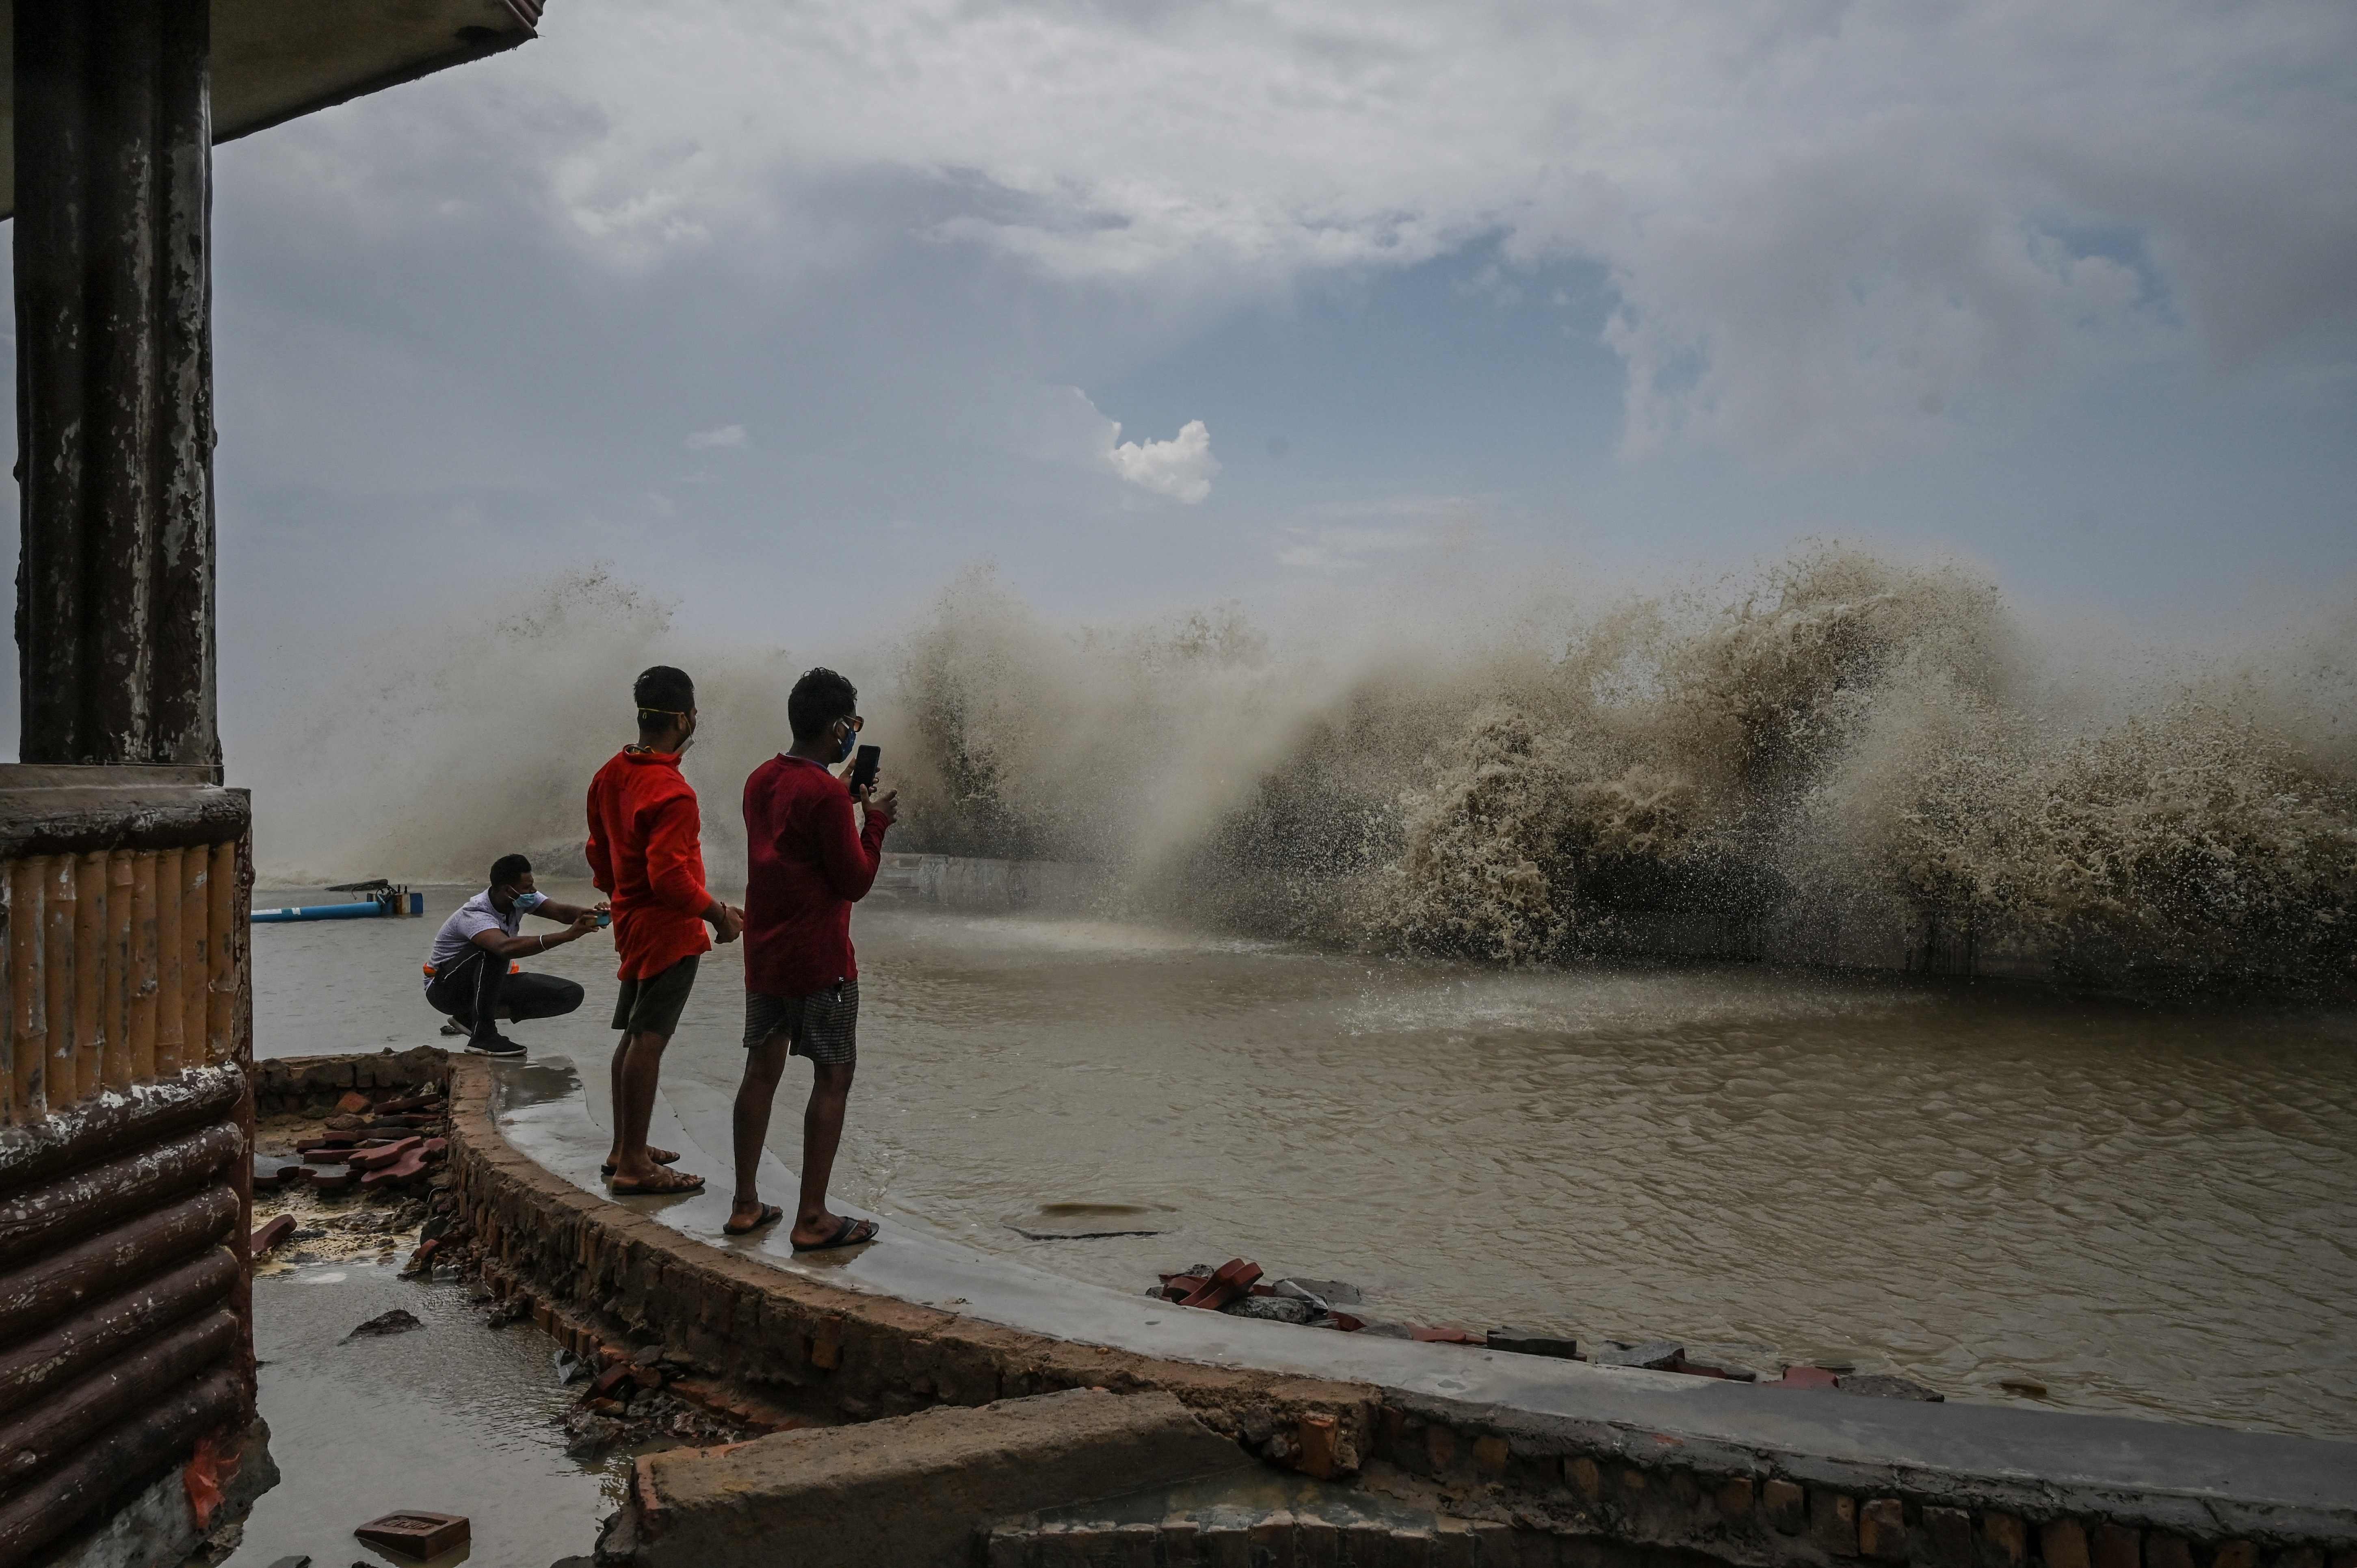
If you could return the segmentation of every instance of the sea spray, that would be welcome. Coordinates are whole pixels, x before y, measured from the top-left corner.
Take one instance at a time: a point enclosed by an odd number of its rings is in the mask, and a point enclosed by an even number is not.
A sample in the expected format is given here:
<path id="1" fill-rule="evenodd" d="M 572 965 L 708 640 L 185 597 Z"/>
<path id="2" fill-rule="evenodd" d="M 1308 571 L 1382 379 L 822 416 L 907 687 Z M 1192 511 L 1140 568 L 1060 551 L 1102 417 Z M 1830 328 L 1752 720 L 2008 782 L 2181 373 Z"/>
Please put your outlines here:
<path id="1" fill-rule="evenodd" d="M 479 880 L 498 854 L 522 850 L 544 874 L 587 875 L 582 850 L 587 785 L 596 768 L 635 734 L 629 693 L 636 673 L 653 662 L 680 662 L 697 677 L 703 725 L 685 768 L 702 795 L 705 840 L 716 876 L 741 880 L 743 859 L 737 798 L 746 773 L 785 743 L 784 697 L 800 667 L 779 650 L 696 648 L 676 631 L 673 605 L 594 569 L 565 574 L 531 590 L 365 644 L 318 699 L 230 750 L 231 779 L 255 791 L 257 875 L 285 886 L 380 875 L 411 882 Z"/>
<path id="2" fill-rule="evenodd" d="M 628 732 L 627 683 L 647 662 L 678 662 L 697 675 L 704 725 L 686 770 L 704 795 L 707 859 L 723 886 L 743 875 L 736 796 L 747 771 L 787 741 L 783 695 L 802 666 L 822 660 L 852 674 L 905 808 L 894 848 L 1105 864 L 1132 909 L 1311 940 L 1524 962 L 1655 951 L 1773 950 L 1841 960 L 1867 930 L 1903 945 L 1925 932 L 2031 953 L 2068 975 L 2104 983 L 2347 987 L 2357 906 L 2357 777 L 2345 710 L 2353 687 L 2345 625 L 2260 657 L 2141 684 L 2050 667 L 1982 578 L 1822 546 L 1738 580 L 1469 630 L 1454 644 L 1375 641 L 1346 660 L 1327 644 L 1271 639 L 1232 607 L 1117 628 L 1053 626 L 985 570 L 962 573 L 914 628 L 866 649 L 754 650 L 699 643 L 675 628 L 668 607 L 596 573 L 578 574 L 433 639 L 434 652 L 372 655 L 325 712 L 265 741 L 253 766 L 264 874 L 306 881 L 361 874 L 471 877 L 496 854 L 520 845 L 556 870 L 577 868 L 582 784 Z"/>

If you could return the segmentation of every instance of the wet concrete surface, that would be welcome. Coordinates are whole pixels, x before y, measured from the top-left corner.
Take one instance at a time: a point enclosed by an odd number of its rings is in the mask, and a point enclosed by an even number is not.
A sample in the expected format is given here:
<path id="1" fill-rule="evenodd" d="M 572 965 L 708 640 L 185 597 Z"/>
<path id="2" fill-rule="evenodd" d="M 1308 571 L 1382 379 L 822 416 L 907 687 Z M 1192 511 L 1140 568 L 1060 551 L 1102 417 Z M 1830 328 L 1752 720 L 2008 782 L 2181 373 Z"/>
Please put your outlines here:
<path id="1" fill-rule="evenodd" d="M 2357 1015 L 2299 1009 L 2138 1006 L 1988 985 L 1923 984 L 1726 966 L 1525 970 L 1401 961 L 1106 920 L 970 915 L 870 901 L 856 916 L 864 990 L 859 1075 L 836 1181 L 840 1196 L 899 1229 L 1122 1292 L 1144 1289 L 1156 1273 L 1245 1254 L 1272 1270 L 1366 1285 L 1371 1316 L 1684 1343 L 1701 1359 L 1768 1369 L 1787 1359 L 1900 1373 L 1959 1398 L 2209 1422 L 2290 1434 L 2357 1437 L 2357 1338 L 2345 1331 L 2357 1255 Z M 429 889 L 426 919 L 256 928 L 257 1045 L 265 1055 L 436 1041 L 417 969 L 435 924 L 468 889 Z M 741 959 L 730 947 L 709 955 L 665 1065 L 666 1113 L 705 1151 L 697 1168 L 726 1187 L 726 1111 L 741 1063 Z M 536 1054 L 580 1062 L 601 1104 L 613 954 L 595 940 L 526 962 L 588 987 L 581 1013 L 511 1029 Z M 799 1155 L 799 1069 L 782 1089 L 770 1145 L 789 1165 Z"/>
<path id="2" fill-rule="evenodd" d="M 2200 1497 L 2214 1509 L 2318 1514 L 2341 1532 L 2357 1514 L 2357 1444 L 2200 1425 L 1965 1402 L 1941 1403 L 1761 1387 L 1715 1379 L 1254 1321 L 1078 1283 L 892 1221 L 879 1242 L 842 1251 L 796 1255 L 778 1230 L 736 1239 L 722 1234 L 729 1205 L 723 1187 L 683 1197 L 614 1199 L 698 1241 L 836 1286 L 918 1303 L 1049 1337 L 1211 1366 L 1256 1369 L 1380 1386 L 1413 1411 L 1420 1399 L 1495 1408 L 1501 1420 L 1540 1433 L 1579 1431 L 1599 1422 L 1670 1441 L 1770 1456 L 1788 1470 L 1826 1463 L 1876 1475 L 1910 1471 L 1957 1484 L 1986 1477 L 2035 1477 L 2066 1512 L 2120 1494 Z M 552 1060 L 494 1066 L 493 1112 L 501 1134 L 539 1165 L 587 1191 L 603 1191 L 597 1169 L 608 1143 L 595 1086 Z M 652 1141 L 679 1148 L 692 1165 L 711 1154 L 666 1104 L 657 1106 Z M 773 1155 L 763 1160 L 764 1190 L 782 1190 L 789 1175 Z"/>
<path id="3" fill-rule="evenodd" d="M 618 1505 L 628 1484 L 629 1459 L 618 1455 L 587 1463 L 566 1457 L 559 1418 L 580 1391 L 557 1384 L 552 1341 L 524 1323 L 491 1331 L 462 1286 L 400 1280 L 393 1266 L 349 1261 L 267 1272 L 253 1285 L 260 1402 L 283 1480 L 257 1501 L 229 1568 L 263 1568 L 288 1555 L 308 1555 L 318 1568 L 357 1563 L 409 1563 L 354 1540 L 352 1528 L 374 1517 L 410 1509 L 465 1514 L 473 1521 L 470 1547 L 436 1561 L 438 1568 L 463 1562 L 487 1568 L 544 1568 L 561 1557 L 590 1551 L 599 1520 Z M 397 1307 L 415 1315 L 423 1327 L 384 1337 L 348 1337 L 354 1326 Z"/>

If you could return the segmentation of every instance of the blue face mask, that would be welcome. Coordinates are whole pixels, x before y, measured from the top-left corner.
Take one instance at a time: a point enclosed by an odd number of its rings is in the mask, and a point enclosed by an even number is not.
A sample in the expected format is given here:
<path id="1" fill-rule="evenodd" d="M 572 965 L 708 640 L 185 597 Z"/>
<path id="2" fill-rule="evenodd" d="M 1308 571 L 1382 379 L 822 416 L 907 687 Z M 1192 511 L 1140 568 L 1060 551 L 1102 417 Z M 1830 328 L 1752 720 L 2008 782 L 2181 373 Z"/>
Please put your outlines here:
<path id="1" fill-rule="evenodd" d="M 856 730 L 846 729 L 835 761 L 839 763 L 850 759 L 854 753 L 858 734 Z"/>
<path id="2" fill-rule="evenodd" d="M 519 913 L 529 912 L 547 901 L 547 895 L 534 891 L 516 894 L 513 903 L 513 909 Z"/>

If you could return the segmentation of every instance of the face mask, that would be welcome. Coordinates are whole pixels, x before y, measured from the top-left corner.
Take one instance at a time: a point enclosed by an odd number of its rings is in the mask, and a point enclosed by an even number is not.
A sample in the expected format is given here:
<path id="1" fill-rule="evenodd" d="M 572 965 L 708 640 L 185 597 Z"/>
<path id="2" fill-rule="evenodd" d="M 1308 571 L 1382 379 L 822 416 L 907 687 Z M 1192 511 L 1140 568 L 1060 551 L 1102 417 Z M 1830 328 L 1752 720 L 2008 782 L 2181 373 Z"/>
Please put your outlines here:
<path id="1" fill-rule="evenodd" d="M 853 756 L 857 737 L 858 731 L 846 728 L 843 736 L 837 757 L 834 760 L 838 763 L 847 760 Z"/>
<path id="2" fill-rule="evenodd" d="M 548 901 L 546 894 L 536 892 L 518 893 L 514 898 L 512 908 L 519 913 L 527 912 Z"/>

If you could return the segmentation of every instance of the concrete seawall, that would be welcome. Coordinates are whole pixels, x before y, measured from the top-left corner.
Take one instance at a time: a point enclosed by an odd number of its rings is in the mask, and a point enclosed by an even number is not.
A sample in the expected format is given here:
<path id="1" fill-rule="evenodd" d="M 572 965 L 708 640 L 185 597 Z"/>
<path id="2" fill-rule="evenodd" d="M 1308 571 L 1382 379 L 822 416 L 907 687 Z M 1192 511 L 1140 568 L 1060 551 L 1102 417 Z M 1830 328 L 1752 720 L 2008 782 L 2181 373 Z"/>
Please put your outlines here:
<path id="1" fill-rule="evenodd" d="M 2357 1568 L 2357 1445 L 2117 1418 L 1762 1388 L 1480 1350 L 1247 1324 L 1076 1285 L 1052 1298 L 986 1264 L 909 1240 L 881 1250 L 874 1271 L 815 1269 L 698 1239 L 683 1205 L 630 1207 L 586 1189 L 574 1167 L 599 1146 L 576 1134 L 562 1173 L 511 1137 L 531 1122 L 505 1100 L 515 1073 L 470 1058 L 453 1062 L 452 1172 L 486 1283 L 579 1350 L 657 1340 L 683 1350 L 759 1408 L 828 1425 L 1076 1388 L 1166 1391 L 1265 1464 L 1400 1498 L 1481 1529 L 1486 1562 L 1627 1563 L 1666 1552 L 1761 1567 L 1865 1561 L 1972 1568 Z M 1085 1530 L 1050 1536 L 1088 1561 Z M 884 1294 L 896 1266 L 924 1284 Z"/>

